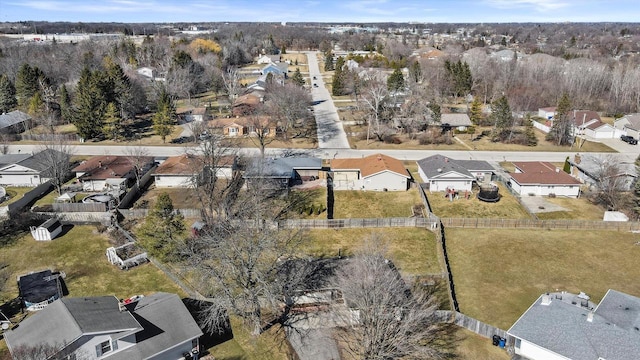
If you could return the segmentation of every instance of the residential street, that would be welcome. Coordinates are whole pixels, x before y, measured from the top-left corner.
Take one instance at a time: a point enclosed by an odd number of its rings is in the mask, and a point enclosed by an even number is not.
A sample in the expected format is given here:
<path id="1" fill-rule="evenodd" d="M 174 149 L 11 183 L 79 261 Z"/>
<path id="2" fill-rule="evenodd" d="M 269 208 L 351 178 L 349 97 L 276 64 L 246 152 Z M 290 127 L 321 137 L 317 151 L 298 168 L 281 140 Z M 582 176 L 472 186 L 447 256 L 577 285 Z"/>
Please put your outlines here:
<path id="1" fill-rule="evenodd" d="M 343 125 L 339 118 L 338 114 L 328 90 L 324 85 L 324 81 L 320 72 L 317 57 L 318 51 L 309 51 L 305 53 L 308 59 L 309 76 L 311 83 L 311 89 L 312 99 L 314 103 L 314 113 L 317 125 L 318 148 L 348 149 L 350 148 Z"/>

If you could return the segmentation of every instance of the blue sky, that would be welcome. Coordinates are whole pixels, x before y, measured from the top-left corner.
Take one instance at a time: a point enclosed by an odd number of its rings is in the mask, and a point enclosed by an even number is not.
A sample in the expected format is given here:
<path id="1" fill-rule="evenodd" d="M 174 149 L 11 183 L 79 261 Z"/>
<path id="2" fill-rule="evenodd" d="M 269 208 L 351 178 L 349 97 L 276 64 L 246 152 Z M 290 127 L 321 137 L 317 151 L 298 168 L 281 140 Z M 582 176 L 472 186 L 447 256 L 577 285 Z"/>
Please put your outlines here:
<path id="1" fill-rule="evenodd" d="M 636 0 L 296 0 L 100 0 L 0 0 L 0 21 L 39 20 L 43 21 L 100 22 L 159 22 L 256 21 L 279 22 L 313 21 L 322 22 L 465 22 L 479 23 L 486 22 L 640 22 L 640 2 Z"/>

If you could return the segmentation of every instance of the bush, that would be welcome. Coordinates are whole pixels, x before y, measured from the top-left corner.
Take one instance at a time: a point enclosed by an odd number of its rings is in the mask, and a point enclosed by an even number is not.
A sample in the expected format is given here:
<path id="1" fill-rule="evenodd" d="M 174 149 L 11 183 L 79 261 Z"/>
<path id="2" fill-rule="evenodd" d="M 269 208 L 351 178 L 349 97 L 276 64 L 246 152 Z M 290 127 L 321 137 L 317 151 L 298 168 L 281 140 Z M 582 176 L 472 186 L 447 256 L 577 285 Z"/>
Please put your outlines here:
<path id="1" fill-rule="evenodd" d="M 398 137 L 394 135 L 384 135 L 383 138 L 383 142 L 386 144 L 401 144 L 402 142 L 402 140 Z"/>

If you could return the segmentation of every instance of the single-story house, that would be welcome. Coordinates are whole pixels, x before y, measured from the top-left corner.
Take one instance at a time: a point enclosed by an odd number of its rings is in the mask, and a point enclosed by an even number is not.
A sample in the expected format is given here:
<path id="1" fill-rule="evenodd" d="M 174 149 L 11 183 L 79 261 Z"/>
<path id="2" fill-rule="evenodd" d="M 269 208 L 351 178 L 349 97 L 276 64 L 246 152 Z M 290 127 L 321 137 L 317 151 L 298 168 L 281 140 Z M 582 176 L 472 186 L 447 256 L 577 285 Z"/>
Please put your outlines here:
<path id="1" fill-rule="evenodd" d="M 222 118 L 213 120 L 210 124 L 211 128 L 220 130 L 224 136 L 230 137 L 251 136 L 255 136 L 262 133 L 265 137 L 273 137 L 276 135 L 277 127 L 268 117 L 250 117 Z"/>
<path id="2" fill-rule="evenodd" d="M 31 116 L 19 110 L 15 110 L 4 114 L 0 114 L 0 133 L 13 133 L 15 134 L 23 132 L 29 125 L 28 123 L 32 120 Z"/>
<path id="3" fill-rule="evenodd" d="M 597 120 L 579 128 L 581 134 L 595 139 L 610 139 L 615 137 L 616 131 L 614 127 L 601 121 Z"/>
<path id="4" fill-rule="evenodd" d="M 264 55 L 259 56 L 257 60 L 257 64 L 262 64 L 279 63 L 281 60 L 281 56 L 280 54 L 272 55 L 268 55 L 262 54 Z"/>
<path id="5" fill-rule="evenodd" d="M 631 136 L 637 140 L 640 139 L 640 113 L 635 113 L 626 115 L 614 121 L 614 128 L 618 131 L 620 135 L 624 135 Z"/>
<path id="6" fill-rule="evenodd" d="M 640 352 L 640 298 L 610 289 L 597 306 L 589 301 L 589 297 L 584 294 L 576 295 L 565 293 L 542 294 L 511 327 L 507 332 L 512 338 L 515 354 L 527 359 L 538 360 L 637 360 Z"/>
<path id="7" fill-rule="evenodd" d="M 473 182 L 484 183 L 490 183 L 495 170 L 488 162 L 476 160 L 456 160 L 440 155 L 434 155 L 417 161 L 418 168 L 418 172 L 423 182 L 429 185 L 429 191 L 434 192 L 445 191 L 449 189 L 460 191 L 471 191 Z"/>
<path id="8" fill-rule="evenodd" d="M 539 108 L 538 111 L 538 116 L 545 119 L 550 120 L 551 120 L 556 116 L 557 112 L 556 113 L 557 107 L 545 107 L 543 108 Z"/>
<path id="9" fill-rule="evenodd" d="M 409 188 L 411 177 L 409 173 L 401 161 L 392 157 L 382 154 L 375 154 L 361 158 L 354 158 L 332 159 L 330 165 L 333 187 L 336 190 L 362 190 L 385 191 L 405 191 Z"/>
<path id="10" fill-rule="evenodd" d="M 285 157 L 281 158 L 269 158 L 265 159 L 257 158 L 253 160 L 247 168 L 243 176 L 247 181 L 248 186 L 254 183 L 267 182 L 269 187 L 284 188 L 299 184 L 305 181 L 315 180 L 319 178 L 322 167 L 322 159 L 311 157 Z"/>
<path id="11" fill-rule="evenodd" d="M 57 237 L 61 233 L 63 228 L 61 223 L 56 218 L 52 218 L 47 220 L 39 226 L 31 226 L 30 231 L 33 237 L 37 241 L 50 241 Z"/>
<path id="12" fill-rule="evenodd" d="M 176 109 L 176 114 L 178 117 L 180 123 L 201 122 L 209 120 L 208 118 L 205 107 L 198 107 L 194 108 L 180 108 Z"/>
<path id="13" fill-rule="evenodd" d="M 440 123 L 444 125 L 444 124 L 448 124 L 452 128 L 456 129 L 459 131 L 466 131 L 468 127 L 472 126 L 472 122 L 467 114 L 449 113 L 441 113 L 441 119 Z"/>
<path id="14" fill-rule="evenodd" d="M 511 173 L 511 178 L 508 184 L 513 190 L 521 196 L 529 195 L 540 196 L 547 196 L 551 195 L 567 197 L 579 197 L 580 193 L 580 181 L 548 162 L 514 162 L 515 169 L 515 173 Z"/>
<path id="15" fill-rule="evenodd" d="M 261 99 L 253 93 L 249 93 L 236 98 L 232 106 L 232 116 L 244 116 L 254 114 L 261 103 Z"/>
<path id="16" fill-rule="evenodd" d="M 152 67 L 141 67 L 137 69 L 136 68 L 136 73 L 141 76 L 150 81 L 162 81 L 160 82 L 166 81 L 166 73 L 162 74 L 158 72 L 156 68 Z"/>
<path id="17" fill-rule="evenodd" d="M 577 178 L 590 187 L 597 187 L 600 182 L 600 176 L 609 166 L 604 163 L 610 160 L 606 158 L 600 158 L 589 155 L 576 155 L 573 160 L 568 160 L 571 167 L 571 175 Z M 614 174 L 606 174 L 606 181 L 615 188 L 627 191 L 632 189 L 637 176 L 634 164 L 625 163 L 621 163 L 616 166 L 619 171 Z"/>
<path id="18" fill-rule="evenodd" d="M 62 161 L 66 161 L 67 157 L 63 154 L 56 150 L 51 149 L 47 149 L 35 154 L 22 154 L 0 155 L 0 185 L 4 185 L 20 187 L 35 187 L 48 181 L 52 178 L 54 172 L 52 162 L 59 158 Z"/>
<path id="19" fill-rule="evenodd" d="M 182 155 L 170 157 L 165 160 L 154 170 L 153 175 L 156 187 L 161 188 L 177 187 L 182 188 L 194 187 L 196 181 L 206 173 L 204 170 L 205 165 L 202 158 L 191 154 L 184 154 Z M 217 178 L 222 178 L 229 179 L 233 176 L 233 172 L 237 165 L 235 156 L 229 155 L 220 157 L 215 165 Z"/>
<path id="20" fill-rule="evenodd" d="M 17 280 L 19 293 L 20 298 L 25 309 L 29 311 L 38 311 L 43 309 L 54 301 L 62 297 L 62 288 L 60 283 L 60 273 L 54 273 L 50 270 L 43 270 L 45 271 L 33 272 L 26 275 L 19 276 Z"/>
<path id="21" fill-rule="evenodd" d="M 187 359 L 196 358 L 199 351 L 199 338 L 204 334 L 178 295 L 160 292 L 144 297 L 139 296 L 121 301 L 112 296 L 65 298 L 55 301 L 41 311 L 21 322 L 20 326 L 3 334 L 10 352 L 14 355 L 22 349 L 40 345 L 55 347 L 62 359 L 108 359 L 113 360 L 146 359 Z"/>
<path id="22" fill-rule="evenodd" d="M 95 156 L 83 162 L 72 170 L 82 185 L 84 190 L 89 192 L 100 191 L 125 190 L 128 182 L 135 179 L 137 173 L 143 174 L 153 166 L 153 157 L 142 157 L 139 162 L 127 156 L 123 156 L 101 155 L 103 156 Z M 137 169 L 136 162 L 142 164 L 140 169 Z"/>

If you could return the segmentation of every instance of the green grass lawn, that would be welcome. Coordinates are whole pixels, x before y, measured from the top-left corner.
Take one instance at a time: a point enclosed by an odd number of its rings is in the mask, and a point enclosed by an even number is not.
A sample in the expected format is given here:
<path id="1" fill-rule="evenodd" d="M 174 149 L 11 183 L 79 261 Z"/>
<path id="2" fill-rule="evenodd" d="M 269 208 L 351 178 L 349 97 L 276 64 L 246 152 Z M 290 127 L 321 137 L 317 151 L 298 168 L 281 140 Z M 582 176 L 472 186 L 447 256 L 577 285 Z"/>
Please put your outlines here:
<path id="1" fill-rule="evenodd" d="M 0 202 L 0 206 L 6 206 L 20 199 L 28 192 L 34 189 L 35 188 L 29 187 L 5 187 L 6 193 L 8 197 L 6 200 L 1 203 Z"/>
<path id="2" fill-rule="evenodd" d="M 275 329 L 267 331 L 258 337 L 254 337 L 243 328 L 241 320 L 233 316 L 230 319 L 234 337 L 230 340 L 209 349 L 209 353 L 219 360 L 283 360 L 290 359 L 287 349 L 284 342 L 284 336 L 283 332 L 276 332 Z"/>
<path id="3" fill-rule="evenodd" d="M 599 302 L 609 288 L 636 296 L 640 296 L 640 282 L 632 280 L 640 277 L 640 267 L 637 262 L 640 257 L 640 246 L 636 245 L 640 235 L 631 233 L 591 231 L 465 229 L 448 229 L 446 233 L 448 250 L 458 299 L 461 311 L 465 314 L 506 330 L 511 326 L 543 292 L 565 290 L 574 293 L 585 291 L 595 302 Z"/>
<path id="4" fill-rule="evenodd" d="M 511 358 L 506 350 L 492 345 L 492 341 L 463 328 L 460 328 L 456 334 L 458 338 L 457 351 L 458 359 L 463 360 L 508 360 Z"/>
<path id="5" fill-rule="evenodd" d="M 302 251 L 311 255 L 323 257 L 330 257 L 337 256 L 339 252 L 343 255 L 351 255 L 355 249 L 362 245 L 364 239 L 372 234 L 377 234 L 388 243 L 388 249 L 390 257 L 403 275 L 414 276 L 421 276 L 431 274 L 438 274 L 442 272 L 437 255 L 437 244 L 433 233 L 424 229 L 416 228 L 396 228 L 370 229 L 315 229 L 309 231 L 309 240 L 304 243 Z"/>
<path id="6" fill-rule="evenodd" d="M 86 296 L 114 295 L 119 298 L 128 297 L 137 294 L 147 294 L 159 291 L 177 293 L 183 297 L 187 295 L 177 286 L 152 264 L 146 264 L 124 271 L 109 263 L 105 255 L 106 249 L 111 246 L 107 237 L 103 234 L 97 233 L 94 226 L 84 225 L 74 227 L 63 236 L 49 242 L 36 242 L 29 233 L 10 245 L 0 248 L 0 260 L 8 264 L 11 276 L 5 288 L 0 294 L 5 299 L 10 299 L 18 295 L 17 285 L 15 281 L 16 277 L 32 271 L 37 271 L 49 269 L 65 272 L 67 276 L 65 281 L 71 297 Z"/>
<path id="7" fill-rule="evenodd" d="M 562 219 L 585 220 L 602 220 L 604 215 L 604 208 L 594 204 L 585 197 L 582 197 L 578 199 L 572 198 L 545 198 L 546 201 L 564 207 L 566 211 L 536 213 L 537 217 L 542 220 L 557 220 Z"/>
<path id="8" fill-rule="evenodd" d="M 368 218 L 391 217 L 408 217 L 412 215 L 412 206 L 423 203 L 417 189 L 412 188 L 407 191 L 375 192 L 377 191 L 334 191 L 334 197 L 335 201 L 334 210 L 334 219 L 351 218 Z"/>
<path id="9" fill-rule="evenodd" d="M 519 203 L 518 199 L 509 192 L 502 183 L 497 183 L 501 197 L 500 201 L 493 203 L 484 202 L 477 199 L 477 190 L 474 190 L 473 196 L 468 200 L 463 198 L 464 193 L 462 193 L 459 199 L 452 202 L 447 198 L 444 197 L 444 192 L 437 192 L 429 193 L 427 190 L 427 196 L 433 211 L 437 216 L 444 218 L 498 218 L 521 219 L 530 219 L 531 217 L 524 207 Z"/>

